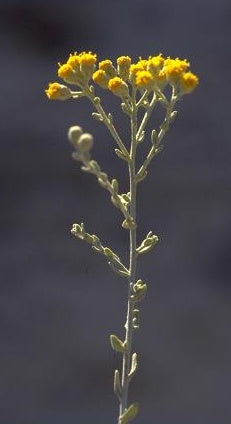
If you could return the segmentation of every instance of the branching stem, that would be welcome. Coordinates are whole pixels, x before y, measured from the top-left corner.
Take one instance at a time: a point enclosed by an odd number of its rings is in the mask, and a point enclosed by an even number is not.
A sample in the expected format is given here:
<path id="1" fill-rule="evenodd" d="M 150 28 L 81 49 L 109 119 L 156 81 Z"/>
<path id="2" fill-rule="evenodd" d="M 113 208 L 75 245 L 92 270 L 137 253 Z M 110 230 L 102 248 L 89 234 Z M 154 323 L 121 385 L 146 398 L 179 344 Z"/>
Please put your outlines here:
<path id="1" fill-rule="evenodd" d="M 135 281 L 136 273 L 137 254 L 136 251 L 136 226 L 130 230 L 130 278 L 128 284 L 128 292 L 127 315 L 125 326 L 126 331 L 125 336 L 126 349 L 123 354 L 122 377 L 121 387 L 122 389 L 120 405 L 120 416 L 124 413 L 127 408 L 129 379 L 129 373 L 131 365 L 132 348 L 133 324 L 133 320 L 134 302 L 131 300 L 132 288 Z M 131 200 L 130 205 L 130 214 L 136 224 L 136 191 L 137 188 L 135 162 L 136 162 L 136 153 L 137 121 L 137 108 L 135 98 L 135 91 L 134 89 L 132 96 L 131 132 L 131 142 L 130 157 L 131 161 L 128 165 L 129 169 L 130 193 Z M 119 419 L 118 424 L 121 423 Z"/>

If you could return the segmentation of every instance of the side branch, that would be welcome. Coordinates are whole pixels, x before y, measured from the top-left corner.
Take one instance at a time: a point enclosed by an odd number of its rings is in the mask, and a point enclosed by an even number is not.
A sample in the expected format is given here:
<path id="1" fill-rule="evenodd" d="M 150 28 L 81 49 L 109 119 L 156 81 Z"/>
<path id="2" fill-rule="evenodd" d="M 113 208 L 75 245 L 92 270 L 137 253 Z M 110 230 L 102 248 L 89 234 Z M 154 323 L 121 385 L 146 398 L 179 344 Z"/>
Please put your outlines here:
<path id="1" fill-rule="evenodd" d="M 100 98 L 95 96 L 94 92 L 94 88 L 92 85 L 91 87 L 87 87 L 85 92 L 86 96 L 90 99 L 96 109 L 98 113 L 97 116 L 93 115 L 94 118 L 95 116 L 98 120 L 102 121 L 109 130 L 114 140 L 115 140 L 119 147 L 122 152 L 129 162 L 129 160 L 130 160 L 128 151 L 127 150 L 117 131 L 114 126 L 112 120 L 112 116 L 111 114 L 107 115 L 102 106 L 100 100 Z"/>
<path id="2" fill-rule="evenodd" d="M 160 126 L 160 131 L 159 129 L 158 135 L 154 129 L 152 132 L 152 146 L 147 156 L 139 170 L 136 176 L 137 183 L 138 182 L 139 182 L 144 178 L 146 177 L 147 173 L 147 169 L 150 163 L 154 157 L 155 156 L 162 150 L 163 146 L 160 146 L 161 142 L 165 135 L 168 130 L 171 123 L 175 119 L 177 112 L 172 110 L 174 107 L 179 97 L 175 95 L 174 90 L 173 91 L 171 101 L 167 107 L 165 119 L 164 120 Z"/>
<path id="3" fill-rule="evenodd" d="M 72 227 L 71 232 L 74 236 L 89 243 L 92 247 L 92 249 L 98 253 L 103 254 L 107 259 L 109 264 L 113 271 L 123 277 L 129 278 L 130 274 L 129 271 L 124 265 L 121 261 L 118 255 L 111 249 L 107 247 L 103 246 L 98 236 L 86 232 L 85 227 L 83 223 L 79 224 L 74 223 Z"/>
<path id="4" fill-rule="evenodd" d="M 119 189 L 118 182 L 115 178 L 110 181 L 108 175 L 102 171 L 98 163 L 94 160 L 90 160 L 90 156 L 85 154 L 80 151 L 75 151 L 72 156 L 76 160 L 82 162 L 83 166 L 80 168 L 85 172 L 87 172 L 96 176 L 99 184 L 108 191 L 111 195 L 111 200 L 114 206 L 120 210 L 124 216 L 126 221 L 132 225 L 133 221 L 131 216 L 129 212 L 129 204 L 130 202 L 129 193 L 125 194 L 119 194 L 118 191 Z"/>

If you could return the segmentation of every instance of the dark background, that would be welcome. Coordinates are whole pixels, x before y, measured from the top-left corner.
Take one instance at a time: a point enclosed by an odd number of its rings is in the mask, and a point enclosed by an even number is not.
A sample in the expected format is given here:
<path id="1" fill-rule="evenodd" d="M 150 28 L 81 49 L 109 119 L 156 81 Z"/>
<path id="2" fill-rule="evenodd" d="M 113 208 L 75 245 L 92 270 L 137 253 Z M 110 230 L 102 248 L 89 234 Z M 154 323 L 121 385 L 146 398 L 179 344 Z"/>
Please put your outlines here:
<path id="1" fill-rule="evenodd" d="M 142 407 L 137 422 L 165 424 L 229 424 L 231 419 L 230 391 L 231 387 L 231 337 L 230 246 L 231 240 L 230 155 L 231 151 L 230 134 L 231 4 L 229 0 L 188 0 L 66 1 L 30 1 L 2 0 L 0 8 L 1 46 L 1 204 L 1 264 L 0 327 L 1 337 L 0 360 L 0 423 L 5 424 L 105 424 L 116 422 L 118 403 L 112 392 L 113 369 L 120 366 L 120 356 L 112 352 L 108 342 L 109 334 L 114 333 L 122 337 L 126 303 L 126 288 L 123 280 L 113 274 L 102 257 L 94 254 L 88 246 L 74 239 L 69 232 L 72 223 L 84 221 L 89 231 L 98 234 L 102 240 L 126 258 L 127 234 L 120 228 L 121 214 L 110 204 L 108 194 L 98 186 L 93 177 L 80 171 L 80 167 L 71 158 L 71 149 L 66 136 L 69 125 L 78 124 L 95 136 L 94 156 L 111 176 L 117 176 L 123 190 L 127 189 L 125 168 L 113 151 L 113 143 L 106 129 L 90 117 L 92 109 L 87 101 L 49 102 L 43 92 L 49 81 L 56 81 L 56 64 L 66 60 L 70 52 L 88 50 L 96 51 L 100 59 L 126 54 L 136 58 L 160 53 L 190 59 L 192 70 L 200 76 L 200 86 L 192 95 L 184 97 L 178 107 L 179 115 L 166 138 L 166 150 L 154 160 L 148 178 L 140 185 L 138 214 L 139 240 L 151 229 L 160 236 L 160 242 L 153 252 L 140 259 L 138 275 L 149 283 L 148 296 L 141 306 L 141 330 L 136 333 L 134 346 L 140 358 L 139 371 L 131 386 L 130 401 L 139 400 Z M 105 98 L 107 111 L 120 105 L 118 100 Z M 126 119 L 122 117 L 118 124 L 123 137 L 127 134 Z"/>

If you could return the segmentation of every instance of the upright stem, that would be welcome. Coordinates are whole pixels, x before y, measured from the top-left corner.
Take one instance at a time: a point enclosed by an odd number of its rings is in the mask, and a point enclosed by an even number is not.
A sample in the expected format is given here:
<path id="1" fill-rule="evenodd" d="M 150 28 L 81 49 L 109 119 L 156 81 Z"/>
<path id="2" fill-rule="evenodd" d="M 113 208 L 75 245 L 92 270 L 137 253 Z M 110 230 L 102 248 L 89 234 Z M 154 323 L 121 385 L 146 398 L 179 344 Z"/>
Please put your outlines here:
<path id="1" fill-rule="evenodd" d="M 124 413 L 127 408 L 129 380 L 129 373 L 131 365 L 132 348 L 133 324 L 133 319 L 134 303 L 131 299 L 131 295 L 133 291 L 133 285 L 135 281 L 136 273 L 137 254 L 136 251 L 136 226 L 130 230 L 130 277 L 128 285 L 128 292 L 127 315 L 125 326 L 126 333 L 125 334 L 125 338 L 126 348 L 123 354 L 122 376 L 121 387 L 122 389 L 120 405 L 120 416 Z M 130 194 L 130 215 L 136 224 L 136 191 L 137 187 L 135 163 L 136 155 L 137 120 L 137 108 L 135 98 L 135 92 L 133 92 L 132 103 L 131 126 L 131 143 L 129 168 Z"/>

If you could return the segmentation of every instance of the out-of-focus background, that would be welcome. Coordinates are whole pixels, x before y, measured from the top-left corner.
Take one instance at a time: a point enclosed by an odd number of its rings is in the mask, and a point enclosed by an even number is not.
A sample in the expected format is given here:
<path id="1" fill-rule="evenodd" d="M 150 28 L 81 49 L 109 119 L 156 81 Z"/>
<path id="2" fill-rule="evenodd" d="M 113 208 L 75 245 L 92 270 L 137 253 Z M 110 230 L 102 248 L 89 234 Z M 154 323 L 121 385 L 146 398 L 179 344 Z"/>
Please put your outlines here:
<path id="1" fill-rule="evenodd" d="M 231 152 L 230 127 L 231 5 L 230 0 L 176 0 L 60 1 L 1 0 L 0 11 L 2 72 L 1 83 L 1 145 L 0 166 L 1 200 L 0 365 L 0 423 L 5 424 L 66 424 L 115 423 L 119 405 L 112 391 L 113 369 L 120 366 L 120 356 L 112 352 L 108 342 L 110 332 L 122 337 L 126 303 L 126 288 L 123 280 L 113 274 L 102 257 L 93 253 L 88 246 L 73 238 L 69 231 L 72 223 L 84 221 L 89 232 L 97 233 L 103 241 L 126 258 L 127 234 L 120 228 L 121 216 L 111 204 L 107 193 L 99 187 L 93 177 L 80 171 L 80 167 L 71 158 L 71 149 L 66 136 L 69 125 L 78 124 L 95 136 L 94 156 L 111 176 L 117 176 L 122 188 L 127 190 L 125 167 L 114 154 L 112 141 L 106 129 L 91 118 L 92 109 L 88 101 L 49 102 L 43 92 L 49 81 L 56 81 L 57 62 L 64 62 L 70 52 L 86 50 L 97 52 L 100 59 L 129 54 L 135 59 L 160 53 L 190 59 L 192 70 L 200 76 L 200 87 L 191 95 L 185 96 L 178 106 L 179 115 L 166 138 L 166 148 L 154 161 L 148 177 L 139 187 L 139 241 L 151 229 L 160 236 L 160 242 L 153 252 L 140 259 L 138 274 L 149 283 L 148 296 L 141 306 L 141 330 L 136 333 L 134 347 L 140 358 L 139 371 L 131 386 L 130 401 L 140 401 L 141 407 L 137 422 L 165 424 L 229 424 L 231 419 L 230 391 L 231 387 L 231 260 L 230 256 L 231 234 L 230 158 Z M 127 137 L 127 121 L 118 115 L 117 123 L 122 136 Z M 107 110 L 119 106 L 119 100 L 106 97 L 105 102 Z"/>

